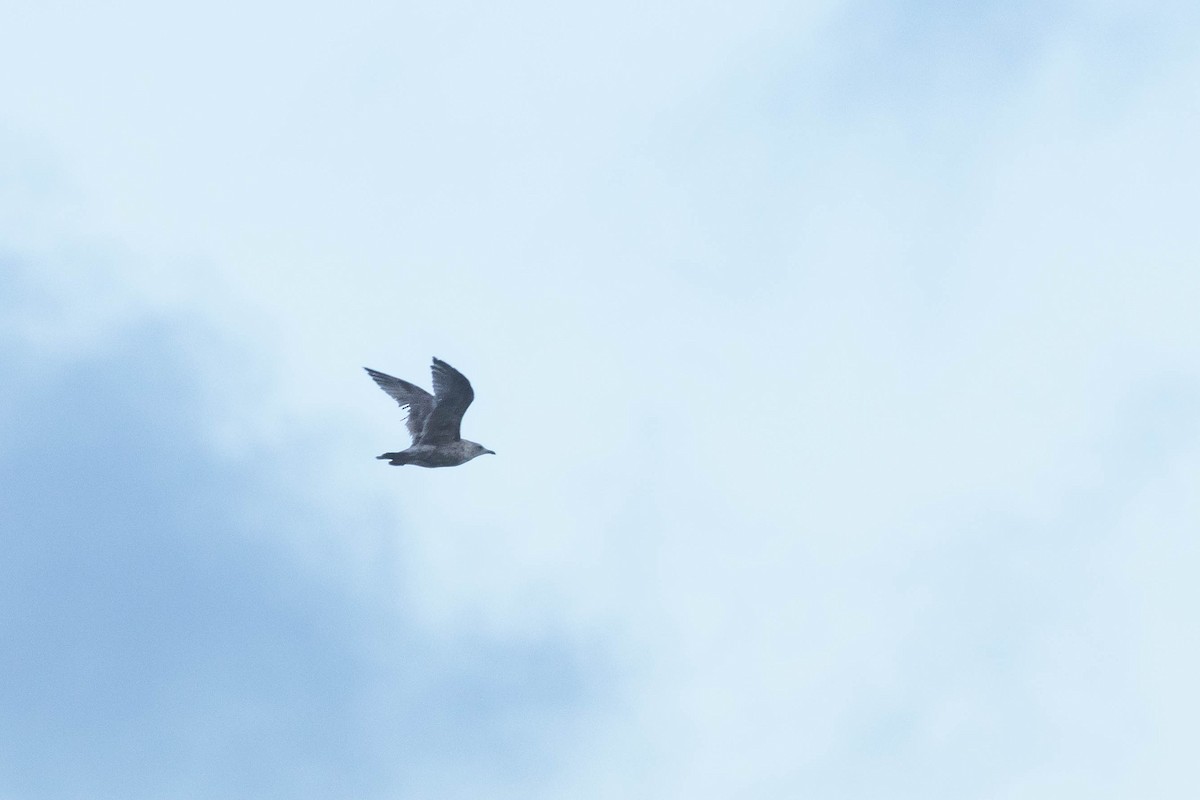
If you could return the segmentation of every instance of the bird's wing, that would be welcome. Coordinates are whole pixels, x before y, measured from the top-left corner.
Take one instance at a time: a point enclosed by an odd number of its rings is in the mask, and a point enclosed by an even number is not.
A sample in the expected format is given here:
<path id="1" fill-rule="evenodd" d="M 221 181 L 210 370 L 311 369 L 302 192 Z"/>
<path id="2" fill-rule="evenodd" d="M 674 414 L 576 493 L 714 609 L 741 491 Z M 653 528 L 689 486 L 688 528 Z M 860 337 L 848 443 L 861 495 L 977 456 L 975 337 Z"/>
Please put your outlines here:
<path id="1" fill-rule="evenodd" d="M 381 389 L 398 402 L 401 407 L 407 411 L 407 428 L 414 442 L 418 439 L 435 405 L 435 398 L 423 389 L 408 382 L 369 368 L 364 368 Z"/>
<path id="2" fill-rule="evenodd" d="M 435 404 L 426 421 L 418 443 L 435 445 L 453 442 L 460 439 L 461 419 L 474 398 L 474 392 L 468 380 L 460 373 L 448 364 L 434 357 L 432 371 Z"/>

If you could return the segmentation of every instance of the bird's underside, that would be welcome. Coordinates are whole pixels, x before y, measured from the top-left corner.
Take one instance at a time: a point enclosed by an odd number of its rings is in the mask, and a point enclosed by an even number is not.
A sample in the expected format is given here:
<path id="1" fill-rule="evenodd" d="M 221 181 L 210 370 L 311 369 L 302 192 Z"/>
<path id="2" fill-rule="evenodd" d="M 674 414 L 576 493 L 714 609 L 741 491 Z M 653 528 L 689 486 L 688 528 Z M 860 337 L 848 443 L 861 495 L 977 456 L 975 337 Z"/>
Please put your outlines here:
<path id="1" fill-rule="evenodd" d="M 480 444 L 460 438 L 461 418 L 475 397 L 473 389 L 465 377 L 444 361 L 434 358 L 432 369 L 434 391 L 432 395 L 421 388 L 401 379 L 367 368 L 369 376 L 408 413 L 407 428 L 413 444 L 405 450 L 385 453 L 377 457 L 397 466 L 408 464 L 431 468 L 461 465 L 481 454 L 495 454 Z"/>
<path id="2" fill-rule="evenodd" d="M 438 446 L 424 445 L 414 445 L 402 451 L 385 453 L 375 458 L 382 460 L 388 460 L 390 465 L 397 466 L 409 464 L 430 468 L 458 466 L 482 453 L 471 451 L 470 446 L 476 443 L 461 441 L 456 443 Z"/>

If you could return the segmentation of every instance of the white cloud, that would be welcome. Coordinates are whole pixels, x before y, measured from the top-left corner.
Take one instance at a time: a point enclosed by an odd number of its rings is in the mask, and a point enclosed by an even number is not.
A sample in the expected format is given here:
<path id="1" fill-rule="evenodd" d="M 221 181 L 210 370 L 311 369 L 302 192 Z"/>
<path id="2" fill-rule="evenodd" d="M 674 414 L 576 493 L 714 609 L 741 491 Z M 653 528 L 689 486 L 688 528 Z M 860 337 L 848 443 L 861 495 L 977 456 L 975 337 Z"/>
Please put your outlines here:
<path id="1" fill-rule="evenodd" d="M 293 478 L 364 532 L 310 547 L 383 593 L 398 592 L 432 628 L 476 625 L 514 637 L 551 626 L 585 642 L 602 635 L 627 676 L 561 781 L 569 796 L 863 796 L 895 777 L 901 796 L 1090 796 L 1097 771 L 1114 787 L 1161 774 L 1163 795 L 1183 773 L 1182 754 L 1109 758 L 1131 735 L 1087 735 L 1106 721 L 1093 707 L 1114 696 L 1120 721 L 1181 724 L 1169 695 L 1135 689 L 1151 680 L 1183 690 L 1194 655 L 1170 644 L 1185 587 L 1153 559 L 1167 552 L 1182 575 L 1195 556 L 1176 538 L 1196 517 L 1173 471 L 1134 474 L 1111 449 L 1142 413 L 1129 399 L 1171 373 L 1191 387 L 1200 361 L 1193 320 L 1200 292 L 1189 194 L 1196 183 L 1196 63 L 1169 47 L 1130 78 L 1106 49 L 1128 11 L 1055 17 L 997 83 L 964 81 L 885 99 L 890 39 L 871 40 L 875 71 L 845 64 L 859 39 L 821 40 L 833 7 L 701 11 L 669 5 L 587 12 L 529 6 L 507 13 L 457 6 L 400 14 L 363 5 L 334 19 L 303 9 L 270 41 L 255 36 L 266 16 L 228 34 L 215 16 L 185 20 L 223 61 L 163 41 L 83 79 L 61 66 L 46 80 L 72 90 L 36 105 L 33 90 L 16 98 L 18 123 L 49 139 L 88 198 L 83 228 L 107 232 L 134 256 L 124 284 L 143 307 L 186 310 L 245 346 L 245 360 L 201 363 L 214 385 L 213 428 L 226 450 L 279 468 L 301 451 L 311 464 Z M 355 370 L 363 364 L 418 380 L 432 354 L 449 360 L 473 378 L 478 396 L 465 431 L 501 454 L 451 473 L 384 469 L 369 458 L 403 438 L 397 411 Z M 966 69 L 987 28 L 963 36 L 931 69 Z M 977 766 L 977 776 L 924 777 L 949 757 Z M 1108 619 L 1124 620 L 1138 644 L 1098 640 Z M 412 533 L 392 555 L 375 514 Z M 1123 662 L 1081 678 L 1093 654 Z M 1175 40 L 1154 20 L 1148 39 Z M 1115 555 L 1138 547 L 1136 567 Z"/>

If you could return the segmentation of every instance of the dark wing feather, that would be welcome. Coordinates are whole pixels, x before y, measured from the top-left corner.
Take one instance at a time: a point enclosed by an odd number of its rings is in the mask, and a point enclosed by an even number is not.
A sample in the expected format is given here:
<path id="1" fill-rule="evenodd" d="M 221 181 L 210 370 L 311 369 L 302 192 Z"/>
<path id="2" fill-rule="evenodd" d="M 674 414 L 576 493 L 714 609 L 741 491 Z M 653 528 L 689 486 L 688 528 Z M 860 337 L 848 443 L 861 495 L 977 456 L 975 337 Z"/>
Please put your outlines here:
<path id="1" fill-rule="evenodd" d="M 364 368 L 373 380 L 407 412 L 407 428 L 414 442 L 418 439 L 435 404 L 434 397 L 423 389 L 408 382 L 369 368 Z"/>
<path id="2" fill-rule="evenodd" d="M 462 417 L 474 398 L 474 392 L 468 380 L 460 373 L 444 361 L 434 358 L 432 370 L 435 405 L 429 415 L 419 439 L 420 444 L 444 444 L 459 440 Z"/>

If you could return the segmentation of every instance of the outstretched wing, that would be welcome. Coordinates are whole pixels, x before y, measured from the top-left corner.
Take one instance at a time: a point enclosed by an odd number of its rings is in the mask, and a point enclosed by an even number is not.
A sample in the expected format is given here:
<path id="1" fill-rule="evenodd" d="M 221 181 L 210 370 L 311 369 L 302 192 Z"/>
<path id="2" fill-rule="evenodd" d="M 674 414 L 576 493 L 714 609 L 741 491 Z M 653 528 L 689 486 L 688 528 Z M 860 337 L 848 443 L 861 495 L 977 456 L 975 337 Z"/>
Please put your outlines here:
<path id="1" fill-rule="evenodd" d="M 435 398 L 423 389 L 408 382 L 369 368 L 364 368 L 381 389 L 398 402 L 401 407 L 407 411 L 407 428 L 415 443 L 418 439 L 435 405 Z"/>
<path id="2" fill-rule="evenodd" d="M 462 417 L 474 398 L 474 392 L 468 380 L 460 373 L 448 364 L 434 357 L 432 369 L 434 396 L 434 406 L 426 421 L 418 443 L 435 445 L 453 442 L 460 439 L 460 429 Z"/>

